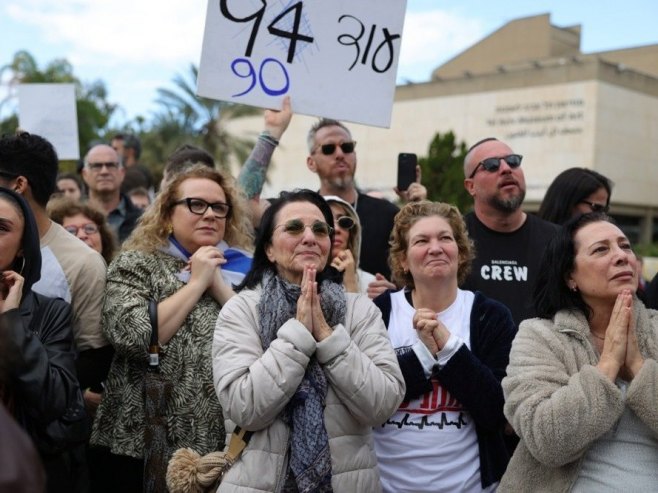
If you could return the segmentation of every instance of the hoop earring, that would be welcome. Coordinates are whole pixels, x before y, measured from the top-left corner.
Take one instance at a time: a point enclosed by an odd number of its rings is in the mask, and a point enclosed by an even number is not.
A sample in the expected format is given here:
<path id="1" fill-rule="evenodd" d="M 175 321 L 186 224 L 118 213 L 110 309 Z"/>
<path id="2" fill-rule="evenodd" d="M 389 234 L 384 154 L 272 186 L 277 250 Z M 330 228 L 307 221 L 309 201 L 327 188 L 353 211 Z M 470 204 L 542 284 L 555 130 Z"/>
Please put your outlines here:
<path id="1" fill-rule="evenodd" d="M 18 274 L 22 276 L 23 271 L 25 267 L 25 258 L 23 255 L 22 260 L 22 264 L 21 268 Z"/>

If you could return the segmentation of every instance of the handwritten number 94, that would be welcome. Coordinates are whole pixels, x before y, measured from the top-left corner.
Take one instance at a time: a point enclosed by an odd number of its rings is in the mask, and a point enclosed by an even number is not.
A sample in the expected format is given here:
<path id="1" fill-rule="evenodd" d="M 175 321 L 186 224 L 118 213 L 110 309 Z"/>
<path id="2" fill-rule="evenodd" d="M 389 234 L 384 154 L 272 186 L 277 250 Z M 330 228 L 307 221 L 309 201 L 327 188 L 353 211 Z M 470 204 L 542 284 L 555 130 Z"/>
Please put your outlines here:
<path id="1" fill-rule="evenodd" d="M 292 63 L 295 55 L 297 44 L 300 41 L 311 43 L 315 40 L 313 37 L 300 34 L 299 29 L 302 17 L 303 2 L 299 1 L 277 15 L 267 27 L 269 33 L 275 36 L 289 39 L 290 43 L 287 56 L 287 63 Z M 265 0 L 260 0 L 262 5 L 260 9 L 250 15 L 243 17 L 237 17 L 228 9 L 228 0 L 219 0 L 220 11 L 224 17 L 234 22 L 241 23 L 249 22 L 253 20 L 253 24 L 245 52 L 247 58 L 251 56 L 261 22 L 265 13 L 267 5 Z M 289 12 L 294 12 L 294 18 L 292 24 L 292 31 L 287 31 L 276 27 L 277 23 L 287 16 Z"/>
<path id="2" fill-rule="evenodd" d="M 377 25 L 373 24 L 371 27 L 362 56 L 361 55 L 361 48 L 360 41 L 364 35 L 366 30 L 364 24 L 356 17 L 349 15 L 342 15 L 337 22 L 341 23 L 345 19 L 351 19 L 357 22 L 360 30 L 356 36 L 349 34 L 342 34 L 336 39 L 339 43 L 345 46 L 354 46 L 356 51 L 355 58 L 348 70 L 352 70 L 361 56 L 361 64 L 366 65 L 372 46 Z M 373 54 L 371 61 L 371 66 L 374 71 L 378 73 L 385 73 L 391 66 L 394 59 L 394 50 L 393 41 L 401 37 L 397 34 L 392 35 L 387 28 L 383 28 L 382 31 L 385 39 L 378 45 Z M 381 68 L 377 62 L 381 50 L 387 50 L 388 58 L 383 59 L 386 63 Z"/>
<path id="3" fill-rule="evenodd" d="M 262 61 L 259 68 L 258 77 L 250 60 L 246 58 L 239 58 L 232 61 L 231 68 L 234 74 L 238 77 L 251 80 L 248 88 L 242 92 L 232 95 L 232 97 L 238 97 L 247 94 L 255 87 L 258 82 L 264 93 L 270 96 L 278 96 L 287 93 L 289 86 L 289 78 L 286 70 L 281 62 L 273 58 L 267 58 Z M 272 63 L 280 67 L 282 73 L 285 79 L 285 84 L 279 89 L 273 89 L 266 84 L 263 77 L 263 73 L 267 65 Z M 246 67 L 246 71 L 242 71 L 240 67 Z"/>

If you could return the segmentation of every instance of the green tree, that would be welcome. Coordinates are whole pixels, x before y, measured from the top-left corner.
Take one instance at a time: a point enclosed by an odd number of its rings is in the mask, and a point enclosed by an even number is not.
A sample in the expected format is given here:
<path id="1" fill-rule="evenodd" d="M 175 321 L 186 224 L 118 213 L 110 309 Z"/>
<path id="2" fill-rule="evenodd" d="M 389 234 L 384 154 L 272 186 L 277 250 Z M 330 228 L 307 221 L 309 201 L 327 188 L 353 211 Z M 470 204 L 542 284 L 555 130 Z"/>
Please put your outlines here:
<path id="1" fill-rule="evenodd" d="M 159 157 L 164 158 L 182 143 L 196 144 L 213 155 L 218 166 L 227 170 L 232 157 L 240 163 L 245 161 L 254 144 L 254 140 L 236 137 L 227 131 L 228 121 L 259 114 L 260 110 L 253 107 L 199 97 L 195 94 L 198 72 L 196 65 L 191 64 L 187 77 L 177 74 L 173 80 L 176 89 L 159 88 L 157 102 L 163 107 L 163 111 L 157 116 L 151 131 L 159 137 L 160 142 L 168 142 L 158 150 L 152 149 L 155 155 L 166 149 L 166 154 Z M 162 141 L 166 137 L 173 139 Z"/>
<path id="2" fill-rule="evenodd" d="M 457 143 L 454 132 L 450 131 L 444 134 L 437 133 L 430 143 L 427 156 L 418 158 L 422 173 L 422 182 L 428 190 L 428 199 L 434 201 L 440 201 L 454 204 L 464 213 L 472 208 L 472 199 L 464 188 L 463 162 L 468 148 L 465 142 Z"/>
<path id="3" fill-rule="evenodd" d="M 0 68 L 0 78 L 7 78 L 9 90 L 0 102 L 0 111 L 9 113 L 0 123 L 0 132 L 7 133 L 15 131 L 18 125 L 18 118 L 16 112 L 16 90 L 18 85 L 22 83 L 71 83 L 75 84 L 79 142 L 81 152 L 85 152 L 91 142 L 105 137 L 108 123 L 117 106 L 107 101 L 107 91 L 104 83 L 100 80 L 87 84 L 82 83 L 74 74 L 72 65 L 66 59 L 56 59 L 48 63 L 44 68 L 40 69 L 35 59 L 29 52 L 23 50 L 16 53 L 10 63 Z"/>

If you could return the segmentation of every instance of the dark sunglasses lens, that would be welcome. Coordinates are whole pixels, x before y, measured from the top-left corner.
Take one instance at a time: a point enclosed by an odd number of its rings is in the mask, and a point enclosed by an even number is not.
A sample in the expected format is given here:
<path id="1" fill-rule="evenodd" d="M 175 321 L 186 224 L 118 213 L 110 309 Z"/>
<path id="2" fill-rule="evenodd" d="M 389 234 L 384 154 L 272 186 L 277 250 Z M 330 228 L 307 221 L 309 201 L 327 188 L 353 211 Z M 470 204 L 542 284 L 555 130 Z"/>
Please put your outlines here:
<path id="1" fill-rule="evenodd" d="M 337 219 L 337 225 L 343 229 L 348 230 L 353 228 L 355 224 L 355 222 L 351 217 L 347 216 L 342 216 Z"/>
<path id="2" fill-rule="evenodd" d="M 344 142 L 340 144 L 341 151 L 346 154 L 350 154 L 350 153 L 354 152 L 355 146 L 355 142 Z M 321 150 L 324 155 L 331 155 L 335 152 L 337 145 L 332 143 L 330 144 L 325 144 L 321 146 Z"/>
<path id="3" fill-rule="evenodd" d="M 324 155 L 331 155 L 335 152 L 336 146 L 336 144 L 325 144 L 321 146 L 321 150 Z"/>
<path id="4" fill-rule="evenodd" d="M 500 166 L 500 158 L 494 157 L 490 158 L 487 158 L 481 162 L 482 166 L 486 171 L 490 172 L 494 172 L 498 170 Z"/>
<path id="5" fill-rule="evenodd" d="M 294 235 L 299 235 L 304 231 L 305 227 L 301 220 L 294 219 L 287 222 L 284 226 L 284 231 L 289 234 Z"/>
<path id="6" fill-rule="evenodd" d="M 511 168 L 516 168 L 520 166 L 521 162 L 521 156 L 519 155 L 509 155 L 504 158 L 504 159 Z"/>
<path id="7" fill-rule="evenodd" d="M 329 235 L 331 230 L 329 225 L 321 221 L 316 221 L 312 224 L 311 228 L 313 232 L 316 236 L 327 236 Z"/>
<path id="8" fill-rule="evenodd" d="M 343 153 L 348 154 L 352 153 L 354 150 L 355 146 L 354 142 L 345 142 L 340 145 L 340 146 Z"/>

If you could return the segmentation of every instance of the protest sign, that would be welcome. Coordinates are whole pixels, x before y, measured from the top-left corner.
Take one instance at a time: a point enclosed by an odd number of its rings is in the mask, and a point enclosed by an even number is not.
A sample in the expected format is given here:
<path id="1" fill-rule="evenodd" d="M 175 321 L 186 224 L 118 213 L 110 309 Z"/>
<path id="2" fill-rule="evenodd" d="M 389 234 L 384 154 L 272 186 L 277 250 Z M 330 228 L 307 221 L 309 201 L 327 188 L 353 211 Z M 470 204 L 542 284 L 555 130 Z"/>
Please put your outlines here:
<path id="1" fill-rule="evenodd" d="M 294 112 L 380 126 L 389 127 L 406 5 L 406 0 L 311 0 L 301 1 L 279 0 L 209 0 L 200 66 L 197 92 L 199 96 L 268 108 L 280 108 L 282 97 L 291 95 Z"/>
<path id="2" fill-rule="evenodd" d="M 39 135 L 50 141 L 55 148 L 60 160 L 72 160 L 79 159 L 79 147 L 75 90 L 74 84 L 64 83 L 35 83 L 18 85 L 19 117 L 19 127 L 27 132 Z"/>

